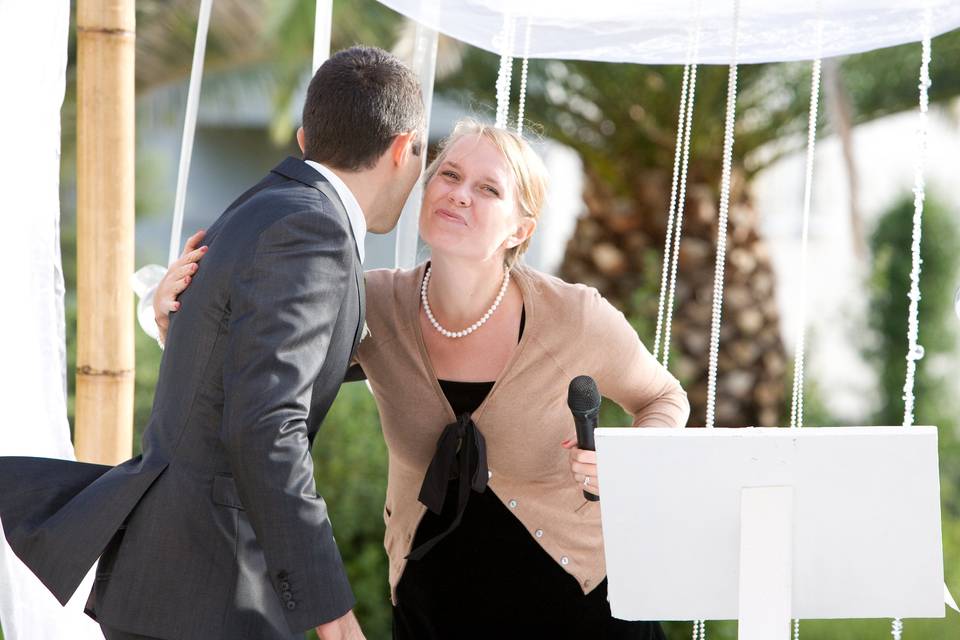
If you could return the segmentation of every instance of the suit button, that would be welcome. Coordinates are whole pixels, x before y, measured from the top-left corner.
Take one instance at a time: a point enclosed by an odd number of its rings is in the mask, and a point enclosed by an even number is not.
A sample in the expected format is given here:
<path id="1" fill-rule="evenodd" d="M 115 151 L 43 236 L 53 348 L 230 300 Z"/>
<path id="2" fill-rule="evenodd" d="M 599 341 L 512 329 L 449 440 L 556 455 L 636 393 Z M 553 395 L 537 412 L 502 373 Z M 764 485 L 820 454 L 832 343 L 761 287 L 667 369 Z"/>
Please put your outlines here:
<path id="1" fill-rule="evenodd" d="M 291 611 L 293 611 L 296 607 L 296 602 L 291 600 L 286 602 L 286 608 Z"/>
<path id="2" fill-rule="evenodd" d="M 292 595 L 290 591 L 284 591 L 281 595 L 282 599 L 285 601 L 291 601 L 292 599 Z"/>
<path id="3" fill-rule="evenodd" d="M 286 581 L 282 581 L 279 585 L 280 590 L 283 591 L 288 591 L 290 588 L 290 584 Z"/>

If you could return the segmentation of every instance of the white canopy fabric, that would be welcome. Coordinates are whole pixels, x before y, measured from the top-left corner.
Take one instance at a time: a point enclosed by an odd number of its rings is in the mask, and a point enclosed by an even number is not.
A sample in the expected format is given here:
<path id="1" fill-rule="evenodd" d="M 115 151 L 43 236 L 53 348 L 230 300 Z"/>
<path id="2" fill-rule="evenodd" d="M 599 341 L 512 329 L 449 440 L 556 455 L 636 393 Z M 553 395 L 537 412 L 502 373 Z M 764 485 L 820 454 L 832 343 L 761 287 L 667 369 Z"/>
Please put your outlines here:
<path id="1" fill-rule="evenodd" d="M 698 63 L 727 65 L 731 60 L 735 0 L 597 0 L 585 2 L 566 0 L 379 0 L 382 4 L 437 31 L 477 47 L 499 54 L 503 53 L 505 15 L 516 21 L 517 27 L 510 56 L 523 57 L 526 21 L 530 21 L 529 58 L 571 59 L 652 64 L 684 64 L 688 61 L 690 36 L 701 24 Z M 822 57 L 855 53 L 921 40 L 924 10 L 931 9 L 933 37 L 960 27 L 960 1 L 948 0 L 739 0 L 739 63 L 756 63 L 813 59 L 817 57 L 816 32 L 819 21 L 823 25 Z"/>
<path id="2" fill-rule="evenodd" d="M 0 75 L 11 89 L 0 105 L 0 214 L 5 228 L 0 243 L 0 270 L 9 276 L 4 281 L 5 310 L 0 319 L 0 351 L 4 365 L 0 371 L 0 456 L 35 456 L 74 459 L 67 416 L 66 359 L 63 274 L 61 268 L 59 224 L 60 125 L 66 78 L 70 4 L 68 0 L 38 3 L 0 1 Z M 6 640 L 103 640 L 98 625 L 82 611 L 94 577 L 92 570 L 65 608 L 61 605 L 9 548 L 0 533 L 0 622 Z"/>

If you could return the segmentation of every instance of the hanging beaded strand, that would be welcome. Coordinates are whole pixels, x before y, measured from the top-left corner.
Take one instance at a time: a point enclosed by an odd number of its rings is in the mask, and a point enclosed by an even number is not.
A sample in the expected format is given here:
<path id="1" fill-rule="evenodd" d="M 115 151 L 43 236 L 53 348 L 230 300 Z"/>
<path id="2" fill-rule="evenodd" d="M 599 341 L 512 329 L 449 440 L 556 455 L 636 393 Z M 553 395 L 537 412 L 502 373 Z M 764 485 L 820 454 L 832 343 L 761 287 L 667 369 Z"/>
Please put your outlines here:
<path id="1" fill-rule="evenodd" d="M 664 354 L 660 355 L 661 336 L 663 331 L 669 273 L 671 261 L 672 241 L 676 216 L 676 202 L 683 145 L 683 135 L 686 112 L 686 104 L 690 81 L 690 64 L 686 64 L 684 68 L 682 82 L 672 183 L 661 274 L 661 282 L 654 344 L 652 355 L 657 360 L 666 359 L 667 345 L 668 341 L 664 341 Z M 680 233 L 680 225 L 676 223 L 678 236 Z"/>
<path id="2" fill-rule="evenodd" d="M 807 273 L 809 230 L 809 222 L 812 196 L 813 174 L 821 72 L 822 21 L 818 20 L 817 37 L 817 57 L 812 65 L 811 82 L 811 93 L 809 107 L 805 181 L 802 215 L 800 283 L 796 315 L 797 316 L 793 387 L 792 392 L 790 428 L 798 428 L 803 426 L 803 397 L 805 350 L 805 335 L 807 292 Z"/>
<path id="3" fill-rule="evenodd" d="M 915 406 L 914 387 L 917 361 L 923 357 L 923 347 L 918 343 L 919 321 L 919 302 L 921 297 L 919 285 L 922 261 L 920 253 L 922 230 L 922 216 L 925 197 L 925 169 L 928 134 L 928 112 L 929 102 L 928 91 L 931 84 L 929 69 L 931 58 L 931 33 L 932 11 L 927 7 L 923 15 L 921 54 L 921 63 L 918 86 L 919 92 L 919 122 L 917 132 L 918 139 L 915 154 L 914 179 L 914 209 L 911 250 L 912 262 L 910 281 L 908 323 L 908 347 L 906 357 L 906 370 L 903 399 L 905 404 L 903 426 L 912 426 L 915 420 L 914 411 Z M 903 621 L 898 617 L 893 619 L 891 626 L 891 634 L 894 640 L 902 640 Z"/>
<path id="4" fill-rule="evenodd" d="M 709 360 L 706 417 L 706 427 L 711 428 L 715 426 L 716 385 L 721 311 L 722 307 L 728 214 L 730 197 L 737 82 L 737 65 L 739 49 L 739 24 L 740 4 L 739 0 L 734 0 L 734 7 L 732 45 L 732 60 L 729 71 L 725 126 L 722 175 L 718 222 L 718 237 L 716 251 Z"/>
<path id="5" fill-rule="evenodd" d="M 670 200 L 665 237 L 657 318 L 654 345 L 652 355 L 666 366 L 669 349 L 669 336 L 664 336 L 665 323 L 669 334 L 669 329 L 675 281 L 675 272 L 671 271 L 671 257 L 677 250 L 682 229 L 683 203 L 685 191 L 685 179 L 689 156 L 689 138 L 691 127 L 693 100 L 691 85 L 695 88 L 696 76 L 696 65 L 692 63 L 696 58 L 700 32 L 700 11 L 702 0 L 698 4 L 696 25 L 690 36 L 682 80 Z M 660 347 L 663 336 L 663 352 L 661 357 Z M 678 207 L 678 188 L 681 194 Z M 668 280 L 670 285 L 668 304 Z M 676 234 L 676 244 L 672 239 Z"/>
<path id="6" fill-rule="evenodd" d="M 526 21 L 524 40 L 523 56 L 521 64 L 521 69 L 518 102 L 518 110 L 516 130 L 518 135 L 522 136 L 524 123 L 525 111 L 526 90 L 527 86 L 531 32 L 531 19 L 528 17 Z"/>
<path id="7" fill-rule="evenodd" d="M 668 296 L 665 313 L 664 347 L 662 363 L 665 368 L 668 364 L 669 348 L 671 338 L 673 311 L 679 260 L 679 250 L 684 216 L 692 123 L 697 74 L 697 64 L 692 64 L 690 72 L 690 90 L 687 100 L 687 108 L 679 189 L 677 200 L 677 210 L 672 252 Z"/>
<path id="8" fill-rule="evenodd" d="M 805 316 L 807 293 L 807 271 L 809 222 L 811 203 L 816 131 L 816 122 L 818 113 L 819 91 L 821 72 L 821 61 L 819 57 L 813 62 L 812 73 L 810 107 L 808 122 L 805 187 L 802 214 L 802 229 L 800 278 L 801 282 L 797 305 L 796 345 L 794 363 L 794 376 L 792 394 L 790 427 L 794 428 L 803 426 L 803 393 L 805 346 Z"/>
<path id="9" fill-rule="evenodd" d="M 503 29 L 501 36 L 502 40 L 501 58 L 497 83 L 497 101 L 496 126 L 500 128 L 505 128 L 507 124 L 512 86 L 513 48 L 514 44 L 515 22 L 510 13 L 505 13 Z"/>
<path id="10" fill-rule="evenodd" d="M 807 272 L 809 233 L 809 222 L 812 196 L 813 174 L 821 72 L 822 22 L 819 18 L 820 14 L 820 2 L 817 6 L 818 23 L 816 38 L 817 56 L 812 65 L 811 78 L 811 92 L 809 108 L 805 180 L 802 216 L 800 283 L 800 293 L 798 301 L 794 374 L 791 407 L 791 428 L 799 428 L 803 426 L 803 406 L 806 308 L 807 300 Z M 800 620 L 796 617 L 793 621 L 793 640 L 800 640 Z"/>
<path id="11" fill-rule="evenodd" d="M 919 122 L 917 131 L 918 137 L 916 149 L 913 192 L 914 196 L 914 209 L 911 251 L 912 255 L 912 265 L 910 279 L 908 329 L 908 348 L 906 358 L 906 375 L 903 389 L 905 404 L 903 426 L 912 426 L 914 422 L 914 410 L 915 406 L 914 389 L 916 362 L 923 357 L 923 349 L 918 342 L 918 321 L 920 294 L 919 284 L 922 260 L 920 254 L 923 209 L 925 197 L 925 180 L 924 176 L 927 146 L 928 126 L 928 90 L 931 84 L 929 69 L 931 57 L 931 12 L 928 8 L 924 14 L 922 49 L 922 57 L 919 84 Z"/>
<path id="12" fill-rule="evenodd" d="M 679 180 L 679 190 L 676 201 L 676 213 L 669 279 L 668 295 L 664 317 L 665 328 L 663 342 L 662 365 L 667 368 L 671 338 L 673 310 L 679 261 L 679 252 L 685 204 L 694 103 L 697 75 L 697 63 L 701 32 L 702 0 L 697 0 L 696 19 L 692 47 L 687 62 L 690 68 L 683 141 L 683 146 Z"/>

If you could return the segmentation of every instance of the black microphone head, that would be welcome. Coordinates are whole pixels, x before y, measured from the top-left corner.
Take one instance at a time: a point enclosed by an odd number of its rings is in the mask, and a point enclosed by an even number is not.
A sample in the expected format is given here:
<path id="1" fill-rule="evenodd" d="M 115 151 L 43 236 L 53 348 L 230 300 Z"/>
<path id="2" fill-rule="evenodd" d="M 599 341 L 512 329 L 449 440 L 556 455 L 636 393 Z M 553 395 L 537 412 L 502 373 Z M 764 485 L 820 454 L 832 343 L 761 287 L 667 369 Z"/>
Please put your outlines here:
<path id="1" fill-rule="evenodd" d="M 573 411 L 580 413 L 586 412 L 598 409 L 601 403 L 601 396 L 595 381 L 591 376 L 582 375 L 575 378 L 569 383 L 567 403 L 569 408 Z"/>

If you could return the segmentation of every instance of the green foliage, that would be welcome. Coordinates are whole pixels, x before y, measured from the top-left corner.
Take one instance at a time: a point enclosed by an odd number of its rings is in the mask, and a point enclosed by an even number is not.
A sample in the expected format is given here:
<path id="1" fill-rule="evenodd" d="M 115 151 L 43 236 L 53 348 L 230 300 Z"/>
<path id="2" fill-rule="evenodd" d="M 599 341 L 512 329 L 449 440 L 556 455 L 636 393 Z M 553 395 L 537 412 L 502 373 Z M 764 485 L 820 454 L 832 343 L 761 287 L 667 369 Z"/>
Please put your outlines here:
<path id="1" fill-rule="evenodd" d="M 953 293 L 960 264 L 955 241 L 959 231 L 957 222 L 960 211 L 952 210 L 928 194 L 923 210 L 918 342 L 924 347 L 925 355 L 918 363 L 915 382 L 915 423 L 937 425 L 939 441 L 945 575 L 955 585 L 960 572 L 960 441 L 958 437 L 958 406 L 955 392 L 956 319 L 953 312 Z M 872 340 L 863 350 L 878 372 L 880 392 L 874 422 L 880 424 L 900 424 L 903 419 L 903 389 L 906 367 L 909 278 L 912 264 L 910 248 L 914 209 L 912 197 L 903 197 L 883 216 L 870 240 L 874 266 L 869 285 L 869 324 Z"/>
<path id="2" fill-rule="evenodd" d="M 368 638 L 389 638 L 392 616 L 389 597 L 387 557 L 383 546 L 384 526 L 383 513 L 387 474 L 387 453 L 373 396 L 363 382 L 343 385 L 317 436 L 313 452 L 318 492 L 325 498 L 336 537 L 357 602 L 356 613 Z"/>
<path id="3" fill-rule="evenodd" d="M 873 339 L 864 352 L 879 371 L 882 393 L 874 420 L 884 424 L 899 424 L 903 417 L 903 383 L 906 369 L 907 331 L 911 261 L 910 242 L 913 224 L 914 207 L 912 198 L 902 198 L 882 217 L 870 240 L 874 264 L 869 287 L 869 324 Z M 922 295 L 919 304 L 919 341 L 926 353 L 918 363 L 915 390 L 918 402 L 916 413 L 918 420 L 936 424 L 945 419 L 952 423 L 955 404 L 949 393 L 944 393 L 947 380 L 937 366 L 937 361 L 954 354 L 956 337 L 952 295 L 959 264 L 956 250 L 957 212 L 950 211 L 928 195 L 923 212 L 921 255 L 922 267 L 920 287 Z"/>

